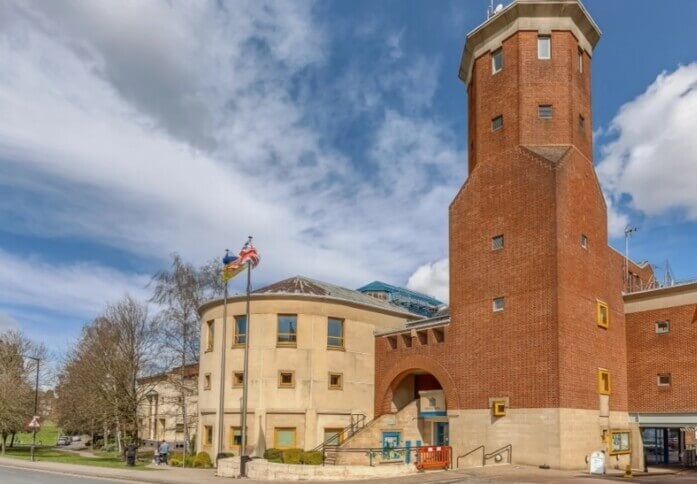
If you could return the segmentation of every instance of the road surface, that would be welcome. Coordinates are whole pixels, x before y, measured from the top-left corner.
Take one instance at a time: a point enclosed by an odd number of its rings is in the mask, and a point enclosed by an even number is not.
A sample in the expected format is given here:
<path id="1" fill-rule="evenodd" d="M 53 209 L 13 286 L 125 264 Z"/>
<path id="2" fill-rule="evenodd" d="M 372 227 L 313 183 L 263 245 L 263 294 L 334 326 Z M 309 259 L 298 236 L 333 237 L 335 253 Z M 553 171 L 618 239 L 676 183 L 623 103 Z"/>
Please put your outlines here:
<path id="1" fill-rule="evenodd" d="M 128 481 L 120 481 L 103 479 L 91 477 L 84 477 L 54 473 L 44 472 L 25 469 L 13 468 L 0 466 L 0 483 L 5 484 L 100 484 L 123 484 Z"/>

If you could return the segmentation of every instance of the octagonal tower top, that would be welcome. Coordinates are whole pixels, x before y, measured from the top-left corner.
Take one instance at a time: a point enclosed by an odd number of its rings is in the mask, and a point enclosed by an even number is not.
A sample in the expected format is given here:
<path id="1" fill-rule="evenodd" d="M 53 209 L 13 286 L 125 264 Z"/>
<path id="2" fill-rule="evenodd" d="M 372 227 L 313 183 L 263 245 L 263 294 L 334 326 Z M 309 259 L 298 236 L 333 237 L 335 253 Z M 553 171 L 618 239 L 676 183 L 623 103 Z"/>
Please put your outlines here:
<path id="1" fill-rule="evenodd" d="M 501 46 L 503 40 L 518 31 L 526 30 L 531 31 L 536 31 L 541 34 L 549 34 L 555 30 L 564 30 L 571 31 L 578 40 L 579 44 L 590 56 L 601 35 L 601 31 L 588 12 L 579 0 L 514 0 L 511 4 L 496 13 L 468 34 L 462 56 L 459 72 L 459 78 L 467 85 L 469 84 L 474 60 L 485 53 L 492 51 Z"/>

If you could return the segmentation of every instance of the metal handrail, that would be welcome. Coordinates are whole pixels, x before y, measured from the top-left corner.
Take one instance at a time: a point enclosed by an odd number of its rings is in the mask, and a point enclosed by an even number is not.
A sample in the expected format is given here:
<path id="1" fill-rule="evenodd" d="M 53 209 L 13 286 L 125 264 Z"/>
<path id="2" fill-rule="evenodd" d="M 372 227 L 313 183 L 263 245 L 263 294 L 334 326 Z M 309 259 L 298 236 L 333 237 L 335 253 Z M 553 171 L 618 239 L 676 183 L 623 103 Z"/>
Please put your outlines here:
<path id="1" fill-rule="evenodd" d="M 486 460 L 495 457 L 495 456 L 507 451 L 507 463 L 510 464 L 512 459 L 512 444 L 507 444 L 507 445 L 488 454 L 485 453 L 483 457 L 483 464 L 486 465 Z"/>
<path id="2" fill-rule="evenodd" d="M 351 414 L 351 424 L 345 427 L 341 432 L 334 435 L 317 446 L 311 451 L 323 451 L 326 446 L 331 445 L 338 445 L 344 442 L 350 438 L 366 425 L 365 421 L 367 417 L 365 414 Z M 343 442 L 339 442 L 341 435 L 345 436 Z M 353 417 L 357 417 L 355 421 Z"/>
<path id="3" fill-rule="evenodd" d="M 459 468 L 459 463 L 460 459 L 468 456 L 481 449 L 482 449 L 483 453 L 484 456 L 485 454 L 485 447 L 484 445 L 480 445 L 467 453 L 457 457 L 456 462 L 456 468 Z"/>

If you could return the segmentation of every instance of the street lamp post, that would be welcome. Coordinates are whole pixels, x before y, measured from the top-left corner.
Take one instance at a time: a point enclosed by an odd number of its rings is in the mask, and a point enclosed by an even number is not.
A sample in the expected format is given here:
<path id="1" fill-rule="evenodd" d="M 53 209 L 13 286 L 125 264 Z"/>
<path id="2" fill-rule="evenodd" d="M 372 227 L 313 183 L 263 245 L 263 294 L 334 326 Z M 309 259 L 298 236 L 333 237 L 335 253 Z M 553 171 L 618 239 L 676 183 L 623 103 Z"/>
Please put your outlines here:
<path id="1" fill-rule="evenodd" d="M 35 388 L 34 411 L 34 417 L 37 417 L 38 407 L 38 398 L 39 376 L 40 360 L 39 358 L 25 355 L 22 355 L 26 358 L 33 359 L 36 363 L 36 375 Z M 32 434 L 32 444 L 30 454 L 30 460 L 35 462 L 36 431 L 39 422 L 32 418 Z"/>

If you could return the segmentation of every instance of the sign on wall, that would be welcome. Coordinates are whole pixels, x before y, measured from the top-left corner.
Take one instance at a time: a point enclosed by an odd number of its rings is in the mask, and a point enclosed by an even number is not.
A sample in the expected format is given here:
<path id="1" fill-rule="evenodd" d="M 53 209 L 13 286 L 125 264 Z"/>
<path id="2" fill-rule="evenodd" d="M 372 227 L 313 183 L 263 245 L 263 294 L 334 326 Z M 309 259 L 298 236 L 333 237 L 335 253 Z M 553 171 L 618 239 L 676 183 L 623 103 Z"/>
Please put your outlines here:
<path id="1" fill-rule="evenodd" d="M 609 455 L 615 455 L 631 453 L 631 449 L 630 430 L 612 430 L 610 437 L 610 448 Z"/>

